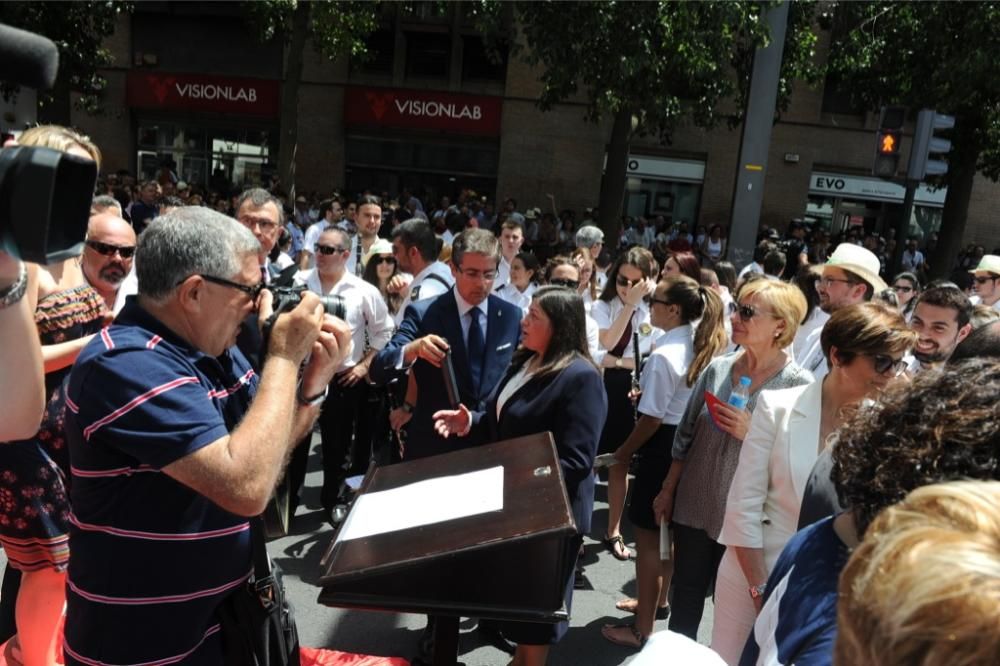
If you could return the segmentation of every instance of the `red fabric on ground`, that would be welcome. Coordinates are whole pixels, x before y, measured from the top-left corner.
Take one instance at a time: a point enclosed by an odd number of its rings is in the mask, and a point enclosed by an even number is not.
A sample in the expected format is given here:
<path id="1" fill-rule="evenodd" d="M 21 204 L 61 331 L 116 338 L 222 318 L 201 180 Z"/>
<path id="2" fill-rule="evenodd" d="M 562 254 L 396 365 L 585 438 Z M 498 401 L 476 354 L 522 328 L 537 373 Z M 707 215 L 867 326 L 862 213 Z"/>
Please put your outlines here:
<path id="1" fill-rule="evenodd" d="M 300 647 L 301 666 L 411 666 L 409 661 L 399 657 L 383 657 L 353 654 L 332 650 L 304 647 Z"/>

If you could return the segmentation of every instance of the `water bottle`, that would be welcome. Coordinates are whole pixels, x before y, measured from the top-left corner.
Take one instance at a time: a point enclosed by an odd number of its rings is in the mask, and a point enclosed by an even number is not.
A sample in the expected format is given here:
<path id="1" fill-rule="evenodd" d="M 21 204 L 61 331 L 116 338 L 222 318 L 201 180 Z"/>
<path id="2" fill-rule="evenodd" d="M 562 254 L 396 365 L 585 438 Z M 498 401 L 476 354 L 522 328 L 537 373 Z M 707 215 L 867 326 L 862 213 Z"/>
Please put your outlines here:
<path id="1" fill-rule="evenodd" d="M 741 376 L 738 386 L 733 389 L 729 398 L 728 404 L 740 410 L 746 409 L 749 399 L 750 388 L 752 381 L 750 377 L 746 376 Z"/>

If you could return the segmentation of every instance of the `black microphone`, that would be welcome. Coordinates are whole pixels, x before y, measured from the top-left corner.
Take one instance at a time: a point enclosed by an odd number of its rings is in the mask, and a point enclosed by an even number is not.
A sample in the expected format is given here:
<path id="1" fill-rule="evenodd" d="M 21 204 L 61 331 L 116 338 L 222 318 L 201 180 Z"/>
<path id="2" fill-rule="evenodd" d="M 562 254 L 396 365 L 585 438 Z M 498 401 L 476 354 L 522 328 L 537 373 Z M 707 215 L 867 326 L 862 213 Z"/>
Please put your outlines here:
<path id="1" fill-rule="evenodd" d="M 40 90 L 52 89 L 58 72 L 59 56 L 57 47 L 51 40 L 33 33 L 0 24 L 0 80 L 10 83 Z"/>

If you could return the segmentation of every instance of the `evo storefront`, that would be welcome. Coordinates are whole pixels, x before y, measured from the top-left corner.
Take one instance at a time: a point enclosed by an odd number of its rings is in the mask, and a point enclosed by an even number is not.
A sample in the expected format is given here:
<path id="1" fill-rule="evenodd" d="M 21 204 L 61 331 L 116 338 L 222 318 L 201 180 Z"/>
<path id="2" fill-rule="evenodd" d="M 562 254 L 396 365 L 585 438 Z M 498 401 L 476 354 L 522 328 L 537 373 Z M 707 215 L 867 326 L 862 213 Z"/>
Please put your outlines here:
<path id="1" fill-rule="evenodd" d="M 502 98 L 412 89 L 399 89 L 349 86 L 344 95 L 344 116 L 346 128 L 346 186 L 349 191 L 373 190 L 395 193 L 407 190 L 426 193 L 433 200 L 441 196 L 450 196 L 453 200 L 460 190 L 470 188 L 494 200 L 497 180 L 502 106 Z"/>
<path id="2" fill-rule="evenodd" d="M 629 155 L 627 170 L 625 212 L 632 217 L 642 216 L 651 219 L 662 215 L 667 223 L 678 222 L 687 223 L 692 231 L 698 216 L 705 171 L 704 161 L 633 155 Z"/>
<path id="3" fill-rule="evenodd" d="M 870 177 L 815 171 L 811 173 L 805 221 L 813 223 L 818 228 L 837 234 L 851 227 L 863 227 L 866 232 L 873 231 L 882 235 L 892 226 L 901 214 L 905 191 L 901 184 Z M 947 192 L 947 188 L 933 189 L 921 184 L 915 192 L 914 204 L 907 236 L 914 235 L 922 237 L 940 228 L 942 210 Z"/>
<path id="4" fill-rule="evenodd" d="M 265 182 L 273 171 L 278 156 L 280 83 L 274 80 L 131 70 L 127 79 L 127 100 L 135 118 L 136 140 L 136 172 L 142 180 L 162 177 L 169 170 L 179 180 L 223 192 Z"/>

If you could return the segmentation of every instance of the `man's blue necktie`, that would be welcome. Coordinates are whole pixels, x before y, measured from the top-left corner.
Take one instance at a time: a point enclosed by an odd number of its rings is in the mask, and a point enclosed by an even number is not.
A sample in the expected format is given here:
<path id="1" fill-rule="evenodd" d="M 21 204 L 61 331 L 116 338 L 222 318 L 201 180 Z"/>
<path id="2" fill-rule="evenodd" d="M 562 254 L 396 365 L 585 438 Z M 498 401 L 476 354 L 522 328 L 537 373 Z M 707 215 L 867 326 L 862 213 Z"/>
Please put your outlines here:
<path id="1" fill-rule="evenodd" d="M 467 348 L 470 366 L 470 372 L 472 381 L 473 389 L 478 397 L 482 375 L 484 350 L 485 345 L 482 328 L 480 324 L 480 309 L 474 307 L 469 312 L 471 319 L 468 333 Z"/>

